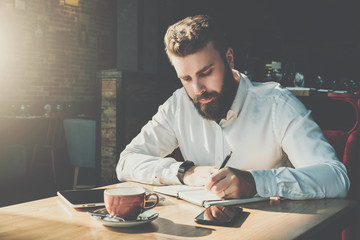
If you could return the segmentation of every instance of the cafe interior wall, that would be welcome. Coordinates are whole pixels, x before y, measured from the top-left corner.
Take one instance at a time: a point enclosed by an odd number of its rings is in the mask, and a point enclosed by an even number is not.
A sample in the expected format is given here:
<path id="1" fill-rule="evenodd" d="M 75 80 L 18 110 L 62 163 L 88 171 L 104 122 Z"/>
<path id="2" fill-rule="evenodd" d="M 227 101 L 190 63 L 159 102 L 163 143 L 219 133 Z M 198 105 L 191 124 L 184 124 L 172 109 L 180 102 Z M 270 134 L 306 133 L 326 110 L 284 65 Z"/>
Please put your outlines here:
<path id="1" fill-rule="evenodd" d="M 116 13 L 115 9 L 116 1 L 110 0 L 105 1 L 97 0 L 86 1 L 82 0 L 73 1 L 63 0 L 0 0 L 0 7 L 0 115 L 20 115 L 24 114 L 39 115 L 44 114 L 44 105 L 48 103 L 52 105 L 52 111 L 56 110 L 56 105 L 60 104 L 63 111 L 94 111 L 93 104 L 96 99 L 96 71 L 103 69 L 108 69 L 115 66 L 115 41 Z"/>
<path id="2" fill-rule="evenodd" d="M 42 130 L 47 126 L 38 126 L 30 130 L 30 125 L 15 119 L 16 118 L 43 116 L 45 112 L 44 106 L 50 103 L 52 112 L 60 112 L 77 116 L 88 114 L 92 117 L 99 111 L 96 107 L 98 85 L 96 75 L 99 70 L 114 68 L 116 63 L 116 0 L 0 0 L 0 7 L 0 150 L 0 167 L 11 176 L 11 181 L 20 180 L 25 176 L 22 172 L 25 164 L 29 167 L 33 145 L 43 141 L 45 134 Z M 69 164 L 66 160 L 66 152 L 58 152 L 55 159 L 58 164 L 62 163 Z M 0 178 L 0 187 L 9 183 L 4 178 Z M 70 168 L 66 175 L 69 180 L 73 173 Z M 21 162 L 21 169 L 16 167 L 15 160 Z M 43 152 L 44 160 L 47 153 Z M 7 162 L 12 165 L 3 165 Z M 67 170 L 69 168 L 56 168 Z M 44 171 L 39 175 L 45 175 Z M 26 160 L 21 160 L 25 156 Z"/>

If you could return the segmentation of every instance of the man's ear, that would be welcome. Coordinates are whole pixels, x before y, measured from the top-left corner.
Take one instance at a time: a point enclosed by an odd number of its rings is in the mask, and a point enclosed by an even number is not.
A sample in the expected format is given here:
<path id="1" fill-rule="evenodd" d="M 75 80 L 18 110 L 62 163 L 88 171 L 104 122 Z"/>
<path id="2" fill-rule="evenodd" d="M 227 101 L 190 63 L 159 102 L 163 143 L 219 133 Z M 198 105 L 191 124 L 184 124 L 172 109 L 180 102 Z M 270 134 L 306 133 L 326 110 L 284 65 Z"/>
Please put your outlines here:
<path id="1" fill-rule="evenodd" d="M 228 63 L 231 69 L 235 68 L 234 67 L 234 53 L 232 48 L 228 48 L 227 52 L 226 53 L 226 60 Z"/>

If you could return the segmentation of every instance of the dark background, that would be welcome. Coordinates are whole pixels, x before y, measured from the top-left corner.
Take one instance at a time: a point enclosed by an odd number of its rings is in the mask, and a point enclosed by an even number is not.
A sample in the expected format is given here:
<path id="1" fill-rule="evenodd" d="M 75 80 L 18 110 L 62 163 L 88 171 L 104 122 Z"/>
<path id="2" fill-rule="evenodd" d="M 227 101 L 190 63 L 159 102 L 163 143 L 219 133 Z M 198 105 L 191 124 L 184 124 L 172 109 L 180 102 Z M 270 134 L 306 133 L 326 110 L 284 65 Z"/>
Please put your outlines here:
<path id="1" fill-rule="evenodd" d="M 254 73 L 254 81 L 264 81 L 264 66 L 266 62 L 277 61 L 296 65 L 294 70 L 304 73 L 308 80 L 312 80 L 314 76 L 319 74 L 330 81 L 342 78 L 357 79 L 357 69 L 360 54 L 359 31 L 360 16 L 357 11 L 356 1 L 341 1 L 337 0 L 323 1 L 268 1 L 264 0 L 256 1 L 245 0 L 236 1 L 232 0 L 216 1 L 159 1 L 165 16 L 160 21 L 160 35 L 163 36 L 168 25 L 186 16 L 205 13 L 222 20 L 228 31 L 236 54 L 236 68 L 241 71 L 246 70 Z M 159 65 L 160 71 L 171 71 L 166 58 L 162 55 Z"/>

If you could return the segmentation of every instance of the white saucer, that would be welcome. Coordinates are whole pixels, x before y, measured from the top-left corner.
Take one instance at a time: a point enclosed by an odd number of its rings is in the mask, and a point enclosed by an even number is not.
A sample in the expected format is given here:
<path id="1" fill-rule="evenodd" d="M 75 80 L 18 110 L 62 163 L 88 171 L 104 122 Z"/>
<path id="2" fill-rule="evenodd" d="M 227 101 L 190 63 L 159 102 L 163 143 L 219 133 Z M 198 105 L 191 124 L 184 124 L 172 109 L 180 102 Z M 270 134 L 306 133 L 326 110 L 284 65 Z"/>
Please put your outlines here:
<path id="1" fill-rule="evenodd" d="M 123 221 L 115 219 L 111 217 L 92 216 L 92 218 L 102 223 L 103 225 L 111 227 L 117 227 L 121 228 L 132 227 L 142 225 L 150 222 L 154 220 L 159 216 L 158 212 L 153 209 L 149 209 L 151 210 L 147 210 L 140 214 L 137 218 L 137 220 L 133 220 Z M 98 213 L 107 215 L 108 213 L 105 208 L 104 208 L 94 211 L 94 213 Z"/>

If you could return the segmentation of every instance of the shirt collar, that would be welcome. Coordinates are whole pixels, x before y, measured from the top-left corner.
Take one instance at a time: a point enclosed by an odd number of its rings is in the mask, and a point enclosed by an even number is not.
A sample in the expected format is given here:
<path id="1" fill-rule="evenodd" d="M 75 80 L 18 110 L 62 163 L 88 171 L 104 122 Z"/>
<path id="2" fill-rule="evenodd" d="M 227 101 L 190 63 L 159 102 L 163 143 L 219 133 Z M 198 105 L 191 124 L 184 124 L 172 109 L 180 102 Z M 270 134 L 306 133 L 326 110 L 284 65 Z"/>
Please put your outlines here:
<path id="1" fill-rule="evenodd" d="M 238 86 L 238 89 L 236 94 L 232 105 L 230 109 L 227 114 L 226 119 L 229 119 L 234 116 L 235 117 L 237 117 L 239 114 L 243 106 L 246 96 L 248 92 L 249 81 L 247 77 L 243 74 L 234 69 L 232 71 L 234 75 L 234 77 L 240 79 Z"/>

